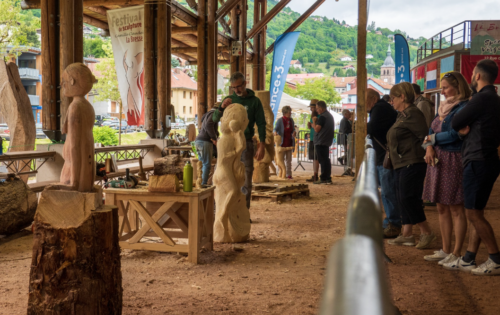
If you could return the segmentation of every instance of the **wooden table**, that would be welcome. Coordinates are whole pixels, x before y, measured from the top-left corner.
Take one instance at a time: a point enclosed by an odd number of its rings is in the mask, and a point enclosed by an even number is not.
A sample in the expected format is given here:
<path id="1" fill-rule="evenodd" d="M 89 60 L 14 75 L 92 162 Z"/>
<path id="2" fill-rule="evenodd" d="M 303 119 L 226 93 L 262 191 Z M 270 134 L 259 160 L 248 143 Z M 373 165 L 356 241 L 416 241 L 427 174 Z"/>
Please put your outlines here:
<path id="1" fill-rule="evenodd" d="M 104 190 L 106 197 L 106 205 L 118 205 L 119 221 L 119 244 L 123 249 L 145 250 L 188 253 L 188 260 L 197 264 L 200 248 L 205 247 L 208 251 L 213 249 L 214 194 L 215 187 L 203 189 L 195 189 L 191 192 L 163 193 L 151 193 L 144 189 L 123 189 L 109 188 Z"/>

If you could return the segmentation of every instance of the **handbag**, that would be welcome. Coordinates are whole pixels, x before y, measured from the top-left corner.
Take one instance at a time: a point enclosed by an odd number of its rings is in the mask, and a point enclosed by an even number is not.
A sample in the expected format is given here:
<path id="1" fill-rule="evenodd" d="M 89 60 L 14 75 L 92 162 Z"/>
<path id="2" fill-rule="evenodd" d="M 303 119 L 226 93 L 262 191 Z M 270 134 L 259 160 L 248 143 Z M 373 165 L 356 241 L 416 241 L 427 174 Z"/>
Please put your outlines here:
<path id="1" fill-rule="evenodd" d="M 376 142 L 383 148 L 384 148 L 386 152 L 385 155 L 383 163 L 383 167 L 386 169 L 388 169 L 392 170 L 393 168 L 392 162 L 390 158 L 390 153 L 389 149 L 387 145 L 384 145 L 374 137 L 373 137 Z"/>

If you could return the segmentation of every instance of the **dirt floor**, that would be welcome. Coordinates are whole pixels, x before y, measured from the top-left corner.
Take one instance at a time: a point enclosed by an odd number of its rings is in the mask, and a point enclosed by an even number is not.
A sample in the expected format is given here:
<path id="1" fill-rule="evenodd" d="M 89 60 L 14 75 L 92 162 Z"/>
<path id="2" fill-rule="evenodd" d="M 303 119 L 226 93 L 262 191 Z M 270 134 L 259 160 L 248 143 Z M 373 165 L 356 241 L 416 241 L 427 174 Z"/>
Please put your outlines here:
<path id="1" fill-rule="evenodd" d="M 277 204 L 265 201 L 253 202 L 251 212 L 253 221 L 250 241 L 236 248 L 228 244 L 215 244 L 214 251 L 201 253 L 201 264 L 195 265 L 185 261 L 184 257 L 176 254 L 122 250 L 123 300 L 123 314 L 317 314 L 323 286 L 326 258 L 333 243 L 344 236 L 347 205 L 354 185 L 350 177 L 335 177 L 333 185 L 310 185 L 311 196 Z M 395 262 L 387 265 L 395 305 L 405 314 L 500 314 L 499 277 L 480 277 L 462 273 L 446 271 L 434 263 L 424 261 L 422 256 L 440 248 L 440 242 L 436 242 L 432 250 L 419 251 L 415 248 L 386 246 L 386 253 Z M 32 236 L 28 230 L 0 240 L 0 314 L 22 314 L 26 312 Z M 488 206 L 487 215 L 500 237 L 500 187 L 498 184 Z M 426 213 L 433 229 L 439 234 L 436 208 L 427 208 Z M 482 262 L 486 259 L 485 248 L 481 246 L 477 261 Z M 304 182 L 307 173 L 298 172 L 295 177 L 298 182 Z M 342 172 L 338 167 L 336 173 Z"/>

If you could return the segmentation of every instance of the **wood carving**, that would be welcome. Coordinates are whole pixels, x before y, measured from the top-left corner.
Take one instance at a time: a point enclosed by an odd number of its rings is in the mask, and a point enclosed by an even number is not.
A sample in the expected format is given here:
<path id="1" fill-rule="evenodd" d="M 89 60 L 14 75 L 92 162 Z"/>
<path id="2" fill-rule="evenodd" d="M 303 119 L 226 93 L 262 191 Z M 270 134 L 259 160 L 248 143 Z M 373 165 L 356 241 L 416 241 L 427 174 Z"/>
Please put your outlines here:
<path id="1" fill-rule="evenodd" d="M 154 175 L 150 176 L 149 180 L 148 191 L 153 192 L 178 192 L 180 187 L 179 182 L 177 175 L 173 174 L 169 174 L 167 175 Z"/>
<path id="2" fill-rule="evenodd" d="M 196 186 L 197 188 L 201 188 L 202 186 L 202 180 L 203 172 L 202 167 L 203 169 L 203 163 L 200 161 L 198 161 L 197 164 L 197 173 Z"/>
<path id="3" fill-rule="evenodd" d="M 186 133 L 187 143 L 192 143 L 190 142 L 195 141 L 196 137 L 196 126 L 193 124 L 189 124 L 186 128 Z"/>
<path id="4" fill-rule="evenodd" d="M 25 89 L 21 81 L 18 69 L 15 63 L 0 61 L 0 113 L 4 118 L 10 130 L 10 152 L 23 151 L 33 151 L 36 137 L 36 132 L 35 123 L 30 101 Z M 19 172 L 29 172 L 29 167 L 28 165 Z M 23 180 L 27 183 L 28 175 L 20 175 Z M 29 163 L 29 161 L 24 162 Z"/>
<path id="5" fill-rule="evenodd" d="M 260 161 L 254 159 L 255 169 L 253 175 L 253 182 L 258 183 L 269 182 L 270 171 L 270 167 L 275 156 L 274 141 L 273 129 L 274 121 L 274 115 L 270 106 L 270 91 L 255 91 L 255 95 L 260 99 L 263 106 L 265 116 L 266 124 L 266 132 L 265 149 L 266 147 L 264 158 Z M 257 126 L 255 124 L 255 138 L 257 143 L 260 142 L 258 134 Z"/>
<path id="6" fill-rule="evenodd" d="M 284 160 L 284 155 L 286 151 L 294 150 L 293 149 L 293 147 L 289 147 L 285 148 L 281 147 L 282 139 L 283 138 L 279 135 L 275 135 L 274 138 L 276 146 L 275 151 L 276 151 L 275 160 L 276 163 L 278 167 L 277 176 L 284 179 L 286 178 L 286 168 Z"/>
<path id="7" fill-rule="evenodd" d="M 248 239 L 250 231 L 250 217 L 249 210 L 246 206 L 246 202 L 245 195 L 241 192 L 241 188 L 244 184 L 245 178 L 245 170 L 243 162 L 241 162 L 241 155 L 246 147 L 246 143 L 244 132 L 248 124 L 248 119 L 246 110 L 242 105 L 234 103 L 227 107 L 221 120 L 220 130 L 222 134 L 217 143 L 218 156 L 217 161 L 217 167 L 215 171 L 213 180 L 216 187 L 215 194 L 215 200 L 217 205 L 216 216 L 214 226 L 214 241 L 221 242 L 242 242 Z"/>
<path id="8" fill-rule="evenodd" d="M 61 133 L 66 134 L 66 139 L 63 151 L 63 157 L 65 161 L 60 178 L 61 183 L 81 192 L 89 192 L 93 189 L 95 170 L 93 128 L 95 117 L 93 106 L 84 98 L 92 88 L 95 78 L 88 67 L 81 63 L 73 63 L 66 68 L 62 76 L 62 86 L 64 95 L 73 99 L 69 106 L 63 128 Z"/>
<path id="9" fill-rule="evenodd" d="M 0 209 L 0 235 L 7 235 L 15 233 L 28 226 L 32 223 L 37 207 L 37 198 L 35 193 L 30 190 L 26 183 L 16 177 L 15 179 L 2 182 L 0 182 Z"/>

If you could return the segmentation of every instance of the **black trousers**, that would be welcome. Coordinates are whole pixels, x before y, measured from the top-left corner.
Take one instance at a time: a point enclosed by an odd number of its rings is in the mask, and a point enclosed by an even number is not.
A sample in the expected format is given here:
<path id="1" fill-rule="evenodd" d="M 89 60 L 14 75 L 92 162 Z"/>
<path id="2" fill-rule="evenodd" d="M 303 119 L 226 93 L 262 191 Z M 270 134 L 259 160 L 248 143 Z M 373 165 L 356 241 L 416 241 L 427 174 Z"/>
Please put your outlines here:
<path id="1" fill-rule="evenodd" d="M 315 148 L 316 154 L 320 165 L 321 171 L 320 179 L 323 181 L 330 181 L 331 179 L 331 162 L 329 152 L 329 146 L 320 145 L 316 145 Z"/>
<path id="2" fill-rule="evenodd" d="M 402 224 L 405 225 L 410 224 L 414 225 L 426 221 L 426 217 L 422 205 L 422 199 L 424 180 L 426 175 L 427 163 L 419 163 L 402 167 L 395 170 L 396 174 L 396 182 L 395 186 L 398 203 L 398 208 L 401 209 Z"/>

